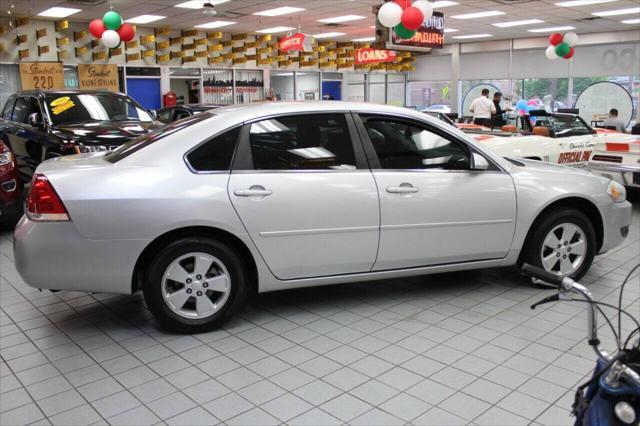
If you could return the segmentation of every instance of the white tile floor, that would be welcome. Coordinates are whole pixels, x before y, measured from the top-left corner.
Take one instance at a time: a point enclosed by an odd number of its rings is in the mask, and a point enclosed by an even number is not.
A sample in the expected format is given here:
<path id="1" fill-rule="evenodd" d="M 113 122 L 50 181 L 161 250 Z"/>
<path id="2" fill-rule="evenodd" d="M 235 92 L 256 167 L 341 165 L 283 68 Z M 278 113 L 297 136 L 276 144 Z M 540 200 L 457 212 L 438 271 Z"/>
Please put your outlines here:
<path id="1" fill-rule="evenodd" d="M 550 293 L 519 278 L 514 270 L 490 270 L 260 295 L 234 320 L 219 331 L 197 335 L 177 335 L 158 330 L 140 295 L 131 297 L 41 292 L 25 286 L 14 269 L 10 233 L 0 234 L 0 424 L 151 424 L 190 425 L 224 423 L 234 425 L 290 424 L 295 425 L 352 424 L 356 425 L 433 424 L 517 425 L 521 424 L 570 425 L 569 409 L 576 384 L 585 378 L 594 364 L 594 355 L 584 341 L 586 324 L 583 304 L 559 304 L 530 311 L 529 305 Z M 640 206 L 636 206 L 632 231 L 624 245 L 599 258 L 585 280 L 598 299 L 613 302 L 625 273 L 640 261 Z M 640 316 L 640 277 L 636 276 L 626 291 L 624 301 L 630 311 Z M 612 339 L 602 339 L 610 347 Z"/>

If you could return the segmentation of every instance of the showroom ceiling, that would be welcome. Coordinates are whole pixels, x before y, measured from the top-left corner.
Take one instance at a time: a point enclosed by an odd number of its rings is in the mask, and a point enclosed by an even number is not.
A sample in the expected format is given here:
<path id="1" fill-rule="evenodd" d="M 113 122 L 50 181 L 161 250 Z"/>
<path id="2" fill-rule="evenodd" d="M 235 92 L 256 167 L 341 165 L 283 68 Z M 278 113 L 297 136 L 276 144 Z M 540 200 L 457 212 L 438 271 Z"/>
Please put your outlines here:
<path id="1" fill-rule="evenodd" d="M 187 0 L 111 0 L 113 7 L 127 19 L 143 15 L 153 15 L 164 17 L 145 26 L 170 26 L 176 28 L 190 28 L 200 25 L 219 21 L 232 22 L 215 30 L 235 32 L 247 32 L 278 27 L 301 27 L 303 32 L 314 35 L 326 33 L 341 33 L 341 35 L 332 35 L 332 39 L 351 40 L 374 36 L 374 16 L 372 12 L 372 5 L 382 4 L 381 0 L 213 0 L 218 16 L 205 16 L 202 9 L 194 9 L 175 7 Z M 599 3 L 572 7 L 562 7 L 555 5 L 565 0 L 456 0 L 456 4 L 435 9 L 445 13 L 448 28 L 457 30 L 447 34 L 447 42 L 460 42 L 530 37 L 549 34 L 545 31 L 536 33 L 529 30 L 568 26 L 575 27 L 574 31 L 580 34 L 598 32 L 638 29 L 638 23 L 624 23 L 620 22 L 640 18 L 637 10 L 640 6 L 640 0 L 599 1 Z M 7 18 L 7 11 L 12 8 L 17 15 L 36 15 L 52 7 L 68 7 L 82 10 L 67 18 L 74 21 L 85 21 L 101 16 L 109 7 L 109 0 L 16 0 L 12 1 L 2 0 L 0 6 L 3 16 Z M 254 14 L 286 6 L 300 8 L 304 10 L 278 16 L 260 16 Z M 500 11 L 501 15 L 457 20 L 455 16 L 487 11 Z M 354 20 L 336 24 L 318 22 L 323 19 L 341 17 L 355 14 Z M 593 13 L 622 10 L 631 9 L 628 13 L 599 17 Z M 512 27 L 498 27 L 491 24 L 507 23 L 534 20 L 535 21 Z M 196 0 L 195 6 L 205 2 Z M 453 39 L 460 36 L 466 38 Z"/>

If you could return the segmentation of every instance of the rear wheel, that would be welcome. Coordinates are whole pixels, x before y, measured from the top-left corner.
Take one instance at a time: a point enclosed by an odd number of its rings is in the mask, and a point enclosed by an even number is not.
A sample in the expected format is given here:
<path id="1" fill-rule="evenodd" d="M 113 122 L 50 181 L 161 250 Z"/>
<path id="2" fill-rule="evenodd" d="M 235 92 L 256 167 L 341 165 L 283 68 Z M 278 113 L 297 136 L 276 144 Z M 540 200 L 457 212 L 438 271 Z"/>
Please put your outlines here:
<path id="1" fill-rule="evenodd" d="M 144 283 L 144 296 L 149 308 L 162 326 L 175 331 L 191 333 L 209 331 L 220 326 L 243 304 L 249 288 L 248 277 L 243 259 L 233 248 L 221 241 L 201 238 L 185 238 L 172 243 L 158 253 L 151 262 Z"/>
<path id="2" fill-rule="evenodd" d="M 597 240 L 594 228 L 589 218 L 579 211 L 571 208 L 564 208 L 547 213 L 534 224 L 535 228 L 524 250 L 523 261 L 549 271 L 576 279 L 581 278 L 589 269 L 595 256 Z"/>

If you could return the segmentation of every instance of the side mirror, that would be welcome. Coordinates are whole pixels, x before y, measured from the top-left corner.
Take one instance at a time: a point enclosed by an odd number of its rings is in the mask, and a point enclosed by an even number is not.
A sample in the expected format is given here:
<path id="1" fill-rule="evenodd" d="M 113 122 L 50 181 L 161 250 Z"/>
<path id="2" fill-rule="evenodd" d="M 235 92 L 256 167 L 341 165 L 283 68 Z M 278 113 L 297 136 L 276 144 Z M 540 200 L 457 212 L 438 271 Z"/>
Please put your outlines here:
<path id="1" fill-rule="evenodd" d="M 487 159 L 483 156 L 479 154 L 474 152 L 472 155 L 473 162 L 473 166 L 472 169 L 475 170 L 488 170 L 490 166 L 490 165 Z"/>
<path id="2" fill-rule="evenodd" d="M 42 125 L 42 121 L 41 117 L 39 113 L 36 112 L 34 113 L 29 114 L 28 119 L 28 124 L 33 127 L 39 127 Z"/>

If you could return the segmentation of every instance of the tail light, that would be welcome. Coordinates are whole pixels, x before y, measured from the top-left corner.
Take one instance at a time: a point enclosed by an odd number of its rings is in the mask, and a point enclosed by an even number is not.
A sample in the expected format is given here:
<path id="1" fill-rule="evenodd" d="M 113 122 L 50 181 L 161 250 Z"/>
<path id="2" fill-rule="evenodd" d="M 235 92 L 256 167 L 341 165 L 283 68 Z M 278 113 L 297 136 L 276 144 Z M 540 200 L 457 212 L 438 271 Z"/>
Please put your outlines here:
<path id="1" fill-rule="evenodd" d="M 4 143 L 0 142 L 0 173 L 8 171 L 14 168 L 13 154 Z"/>
<path id="2" fill-rule="evenodd" d="M 34 221 L 68 221 L 69 217 L 65 207 L 55 190 L 47 178 L 41 174 L 35 174 L 32 180 L 27 200 L 27 216 Z"/>

